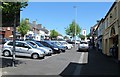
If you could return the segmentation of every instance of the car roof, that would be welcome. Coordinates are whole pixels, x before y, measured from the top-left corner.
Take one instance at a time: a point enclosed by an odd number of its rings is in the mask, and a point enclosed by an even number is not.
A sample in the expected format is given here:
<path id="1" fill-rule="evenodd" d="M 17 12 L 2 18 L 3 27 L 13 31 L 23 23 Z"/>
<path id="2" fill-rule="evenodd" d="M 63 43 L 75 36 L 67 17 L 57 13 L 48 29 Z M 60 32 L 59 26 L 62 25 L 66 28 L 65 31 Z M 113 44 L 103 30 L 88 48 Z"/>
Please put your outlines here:
<path id="1" fill-rule="evenodd" d="M 21 42 L 26 43 L 28 41 L 15 41 L 17 42 Z M 13 42 L 13 40 L 9 40 L 8 42 Z"/>

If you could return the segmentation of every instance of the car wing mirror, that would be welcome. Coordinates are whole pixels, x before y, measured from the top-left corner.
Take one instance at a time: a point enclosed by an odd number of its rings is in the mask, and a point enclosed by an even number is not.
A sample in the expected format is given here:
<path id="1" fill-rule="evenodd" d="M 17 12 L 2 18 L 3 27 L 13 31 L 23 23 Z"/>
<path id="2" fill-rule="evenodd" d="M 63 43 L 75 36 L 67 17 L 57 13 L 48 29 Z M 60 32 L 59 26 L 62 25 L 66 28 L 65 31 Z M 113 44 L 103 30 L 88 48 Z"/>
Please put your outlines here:
<path id="1" fill-rule="evenodd" d="M 28 46 L 28 49 L 30 49 L 32 48 Z"/>

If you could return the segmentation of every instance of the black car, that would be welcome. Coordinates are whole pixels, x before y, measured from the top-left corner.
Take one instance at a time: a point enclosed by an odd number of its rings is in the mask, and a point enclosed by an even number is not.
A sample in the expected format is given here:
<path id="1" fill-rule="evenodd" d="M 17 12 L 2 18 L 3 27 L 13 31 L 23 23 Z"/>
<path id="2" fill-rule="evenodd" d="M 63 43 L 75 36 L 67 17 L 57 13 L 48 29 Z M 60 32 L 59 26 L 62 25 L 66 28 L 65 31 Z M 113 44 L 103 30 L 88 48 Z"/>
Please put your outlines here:
<path id="1" fill-rule="evenodd" d="M 51 42 L 49 41 L 36 41 L 39 42 L 45 46 L 51 48 L 53 51 L 53 53 L 60 53 L 60 51 L 58 47 L 58 46 L 51 44 Z"/>

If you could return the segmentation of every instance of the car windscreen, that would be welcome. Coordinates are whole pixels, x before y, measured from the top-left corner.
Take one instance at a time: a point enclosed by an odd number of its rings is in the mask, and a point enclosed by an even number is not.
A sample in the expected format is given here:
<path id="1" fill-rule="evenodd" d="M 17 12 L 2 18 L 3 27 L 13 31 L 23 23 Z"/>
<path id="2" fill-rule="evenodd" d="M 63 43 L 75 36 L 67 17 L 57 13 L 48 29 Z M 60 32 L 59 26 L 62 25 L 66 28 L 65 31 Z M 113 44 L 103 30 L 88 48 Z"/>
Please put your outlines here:
<path id="1" fill-rule="evenodd" d="M 86 42 L 80 42 L 80 44 L 89 44 Z"/>
<path id="2" fill-rule="evenodd" d="M 37 48 L 29 42 L 26 43 L 28 44 L 33 48 Z"/>
<path id="3" fill-rule="evenodd" d="M 40 47 L 44 47 L 44 45 L 40 44 L 42 43 L 36 42 L 35 43 Z"/>
<path id="4" fill-rule="evenodd" d="M 58 47 L 57 46 L 56 44 L 51 42 L 47 42 L 48 44 L 54 47 Z"/>
<path id="5" fill-rule="evenodd" d="M 58 42 L 54 42 L 58 45 L 62 45 Z"/>
<path id="6" fill-rule="evenodd" d="M 55 45 L 53 46 L 57 46 L 59 45 L 55 42 L 51 42 L 51 44 Z"/>

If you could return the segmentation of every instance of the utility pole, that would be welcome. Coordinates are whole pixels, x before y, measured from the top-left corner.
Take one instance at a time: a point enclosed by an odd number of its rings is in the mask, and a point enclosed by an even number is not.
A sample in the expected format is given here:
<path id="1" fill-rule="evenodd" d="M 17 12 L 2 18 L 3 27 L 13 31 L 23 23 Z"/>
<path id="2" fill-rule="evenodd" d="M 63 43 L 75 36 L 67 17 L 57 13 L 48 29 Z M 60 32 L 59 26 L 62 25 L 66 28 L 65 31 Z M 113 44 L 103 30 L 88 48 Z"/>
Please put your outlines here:
<path id="1" fill-rule="evenodd" d="M 13 33 L 13 51 L 12 55 L 13 53 L 12 62 L 12 66 L 15 67 L 15 50 L 16 52 L 15 48 L 16 36 L 16 11 L 15 13 L 14 20 Z"/>
<path id="2" fill-rule="evenodd" d="M 76 32 L 77 20 L 77 6 L 73 6 L 74 9 L 75 7 L 75 49 L 76 47 Z"/>

